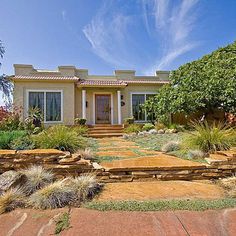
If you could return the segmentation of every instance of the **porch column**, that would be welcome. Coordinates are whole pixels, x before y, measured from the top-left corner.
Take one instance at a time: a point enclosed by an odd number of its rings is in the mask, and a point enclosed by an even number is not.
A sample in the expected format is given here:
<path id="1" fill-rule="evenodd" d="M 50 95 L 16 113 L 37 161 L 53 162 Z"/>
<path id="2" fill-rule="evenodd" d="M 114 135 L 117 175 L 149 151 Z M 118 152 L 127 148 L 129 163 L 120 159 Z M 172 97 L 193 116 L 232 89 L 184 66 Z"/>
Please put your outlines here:
<path id="1" fill-rule="evenodd" d="M 118 124 L 121 124 L 122 123 L 121 110 L 121 93 L 118 89 L 117 93 L 117 97 L 118 111 L 117 109 L 118 113 Z"/>
<path id="2" fill-rule="evenodd" d="M 86 119 L 86 90 L 82 90 L 82 118 L 85 119 Z"/>

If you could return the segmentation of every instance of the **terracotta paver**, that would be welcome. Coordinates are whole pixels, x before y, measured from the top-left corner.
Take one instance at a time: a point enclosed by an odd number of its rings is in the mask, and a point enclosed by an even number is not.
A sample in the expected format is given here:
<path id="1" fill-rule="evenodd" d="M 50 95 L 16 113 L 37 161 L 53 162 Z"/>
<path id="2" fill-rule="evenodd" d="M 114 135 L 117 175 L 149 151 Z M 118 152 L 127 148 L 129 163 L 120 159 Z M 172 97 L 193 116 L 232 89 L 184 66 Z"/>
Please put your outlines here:
<path id="1" fill-rule="evenodd" d="M 161 236 L 165 235 L 182 236 L 190 235 L 197 236 L 221 236 L 223 235 L 232 236 L 236 235 L 236 209 L 227 209 L 218 211 L 212 210 L 200 212 L 184 211 L 152 212 L 131 212 L 111 211 L 103 212 L 81 208 L 72 208 L 70 215 L 70 225 L 69 229 L 62 231 L 60 235 L 63 236 L 118 236 L 122 235 L 133 236 L 131 235 L 140 236 Z M 45 211 L 26 209 L 20 209 L 0 216 L 0 236 L 45 236 L 54 235 L 55 227 L 55 220 L 62 212 L 68 212 L 68 209 L 58 209 Z"/>
<path id="2" fill-rule="evenodd" d="M 207 181 L 201 182 L 179 181 L 157 181 L 153 182 L 138 182 L 116 183 L 112 183 L 106 184 L 102 192 L 96 199 L 100 201 L 111 200 L 143 200 L 166 199 L 180 198 L 183 199 L 195 198 L 204 199 L 215 199 L 224 197 L 224 190 L 220 187 Z"/>
<path id="3" fill-rule="evenodd" d="M 97 149 L 100 151 L 115 151 L 123 149 L 125 150 L 130 149 L 135 149 L 140 147 L 138 146 L 104 146 L 106 147 L 101 147 Z"/>
<path id="4" fill-rule="evenodd" d="M 191 169 L 203 167 L 205 167 L 205 164 L 204 164 L 182 159 L 164 154 L 159 154 L 159 155 L 135 158 L 122 160 L 115 160 L 111 162 L 102 162 L 101 165 L 108 170 L 112 171 L 113 170 L 144 170 L 149 169 L 149 170 L 161 168 L 161 169 L 165 168 L 166 170 L 169 169 L 180 169 L 184 167 L 186 169 L 190 168 Z"/>

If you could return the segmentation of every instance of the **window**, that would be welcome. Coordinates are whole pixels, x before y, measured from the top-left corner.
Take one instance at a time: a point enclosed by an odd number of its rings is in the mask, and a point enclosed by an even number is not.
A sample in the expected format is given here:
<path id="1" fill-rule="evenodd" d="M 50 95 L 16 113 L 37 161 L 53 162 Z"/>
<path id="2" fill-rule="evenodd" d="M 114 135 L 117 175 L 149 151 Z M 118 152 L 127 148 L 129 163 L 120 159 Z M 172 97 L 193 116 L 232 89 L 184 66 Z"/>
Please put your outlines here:
<path id="1" fill-rule="evenodd" d="M 141 108 L 141 105 L 145 103 L 145 101 L 146 101 L 156 95 L 154 94 L 148 94 L 142 93 L 144 94 L 132 94 L 132 114 L 135 120 L 138 121 L 150 121 L 154 120 L 154 114 L 150 115 L 147 115 L 145 111 Z"/>
<path id="2" fill-rule="evenodd" d="M 60 91 L 29 91 L 28 96 L 28 108 L 34 108 L 36 107 L 40 109 L 42 113 L 44 118 L 44 122 L 61 122 L 62 120 L 62 92 Z"/>

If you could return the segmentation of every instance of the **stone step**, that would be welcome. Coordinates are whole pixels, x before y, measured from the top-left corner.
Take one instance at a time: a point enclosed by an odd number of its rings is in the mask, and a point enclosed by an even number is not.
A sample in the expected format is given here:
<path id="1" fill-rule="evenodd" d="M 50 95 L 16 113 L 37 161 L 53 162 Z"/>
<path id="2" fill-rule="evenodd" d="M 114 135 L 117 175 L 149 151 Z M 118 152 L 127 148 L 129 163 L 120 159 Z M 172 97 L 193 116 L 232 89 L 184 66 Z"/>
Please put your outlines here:
<path id="1" fill-rule="evenodd" d="M 118 125 L 104 124 L 98 124 L 94 125 L 88 125 L 88 128 L 93 128 L 106 127 L 106 128 L 109 127 L 118 127 L 123 128 L 123 125 Z"/>
<path id="2" fill-rule="evenodd" d="M 104 133 L 102 134 L 107 133 L 123 133 L 123 130 L 92 130 L 87 133 L 92 134 L 99 134 Z"/>
<path id="3" fill-rule="evenodd" d="M 112 137 L 119 137 L 123 136 L 123 133 L 92 133 L 94 134 L 89 134 L 88 136 L 93 138 L 97 138 Z"/>

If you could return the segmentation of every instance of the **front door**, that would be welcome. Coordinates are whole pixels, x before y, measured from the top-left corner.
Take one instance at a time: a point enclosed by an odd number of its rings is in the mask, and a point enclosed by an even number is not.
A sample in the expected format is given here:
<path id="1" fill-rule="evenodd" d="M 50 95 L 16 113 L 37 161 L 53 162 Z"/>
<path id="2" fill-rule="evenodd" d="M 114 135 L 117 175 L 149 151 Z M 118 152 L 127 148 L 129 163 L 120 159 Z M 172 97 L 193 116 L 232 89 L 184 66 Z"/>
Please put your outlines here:
<path id="1" fill-rule="evenodd" d="M 95 118 L 96 124 L 110 124 L 111 122 L 111 95 L 101 94 L 96 94 L 95 97 Z"/>

